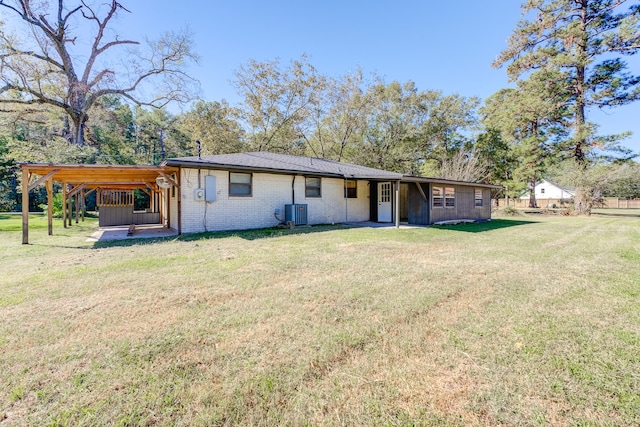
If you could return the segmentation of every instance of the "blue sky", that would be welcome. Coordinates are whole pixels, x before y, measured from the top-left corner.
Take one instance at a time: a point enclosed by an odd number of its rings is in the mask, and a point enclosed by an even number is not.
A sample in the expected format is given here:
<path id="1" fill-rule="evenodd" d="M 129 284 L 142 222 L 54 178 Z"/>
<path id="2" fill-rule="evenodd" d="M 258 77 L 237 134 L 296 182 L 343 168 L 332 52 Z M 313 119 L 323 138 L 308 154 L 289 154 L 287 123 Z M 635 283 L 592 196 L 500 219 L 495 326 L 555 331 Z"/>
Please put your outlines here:
<path id="1" fill-rule="evenodd" d="M 201 81 L 203 99 L 210 101 L 225 99 L 232 104 L 240 101 L 230 83 L 234 71 L 249 60 L 271 60 L 279 58 L 284 64 L 306 53 L 318 72 L 338 77 L 360 66 L 366 74 L 374 72 L 389 81 L 414 81 L 420 90 L 440 90 L 446 94 L 457 93 L 464 96 L 477 96 L 483 99 L 509 84 L 504 69 L 494 69 L 489 65 L 506 45 L 506 41 L 520 17 L 520 0 L 499 0 L 485 1 L 471 0 L 449 1 L 418 0 L 372 1 L 326 0 L 322 1 L 286 0 L 257 1 L 135 0 L 121 0 L 131 13 L 122 13 L 117 23 L 121 36 L 140 37 L 144 35 L 154 38 L 165 30 L 189 27 L 195 36 L 196 50 L 201 55 L 201 64 L 189 71 Z M 632 105 L 603 112 L 591 110 L 588 118 L 600 124 L 602 133 L 633 131 L 634 136 L 623 144 L 640 153 L 640 102 Z M 630 62 L 630 71 L 640 74 L 640 54 Z"/>

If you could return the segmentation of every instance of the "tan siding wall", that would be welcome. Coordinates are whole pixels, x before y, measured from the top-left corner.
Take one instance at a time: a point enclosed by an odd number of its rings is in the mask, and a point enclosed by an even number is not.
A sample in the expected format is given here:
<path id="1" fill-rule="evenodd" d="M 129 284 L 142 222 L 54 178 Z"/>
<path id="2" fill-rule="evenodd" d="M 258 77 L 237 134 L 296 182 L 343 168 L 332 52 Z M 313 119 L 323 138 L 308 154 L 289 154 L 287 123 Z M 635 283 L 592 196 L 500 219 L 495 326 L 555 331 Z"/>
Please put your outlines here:
<path id="1" fill-rule="evenodd" d="M 455 208 L 449 208 L 444 207 L 440 208 L 431 208 L 431 223 L 446 221 L 468 219 L 476 220 L 487 219 L 491 218 L 491 209 L 490 190 L 482 188 L 483 196 L 483 207 L 475 207 L 475 191 L 476 187 L 468 186 L 452 185 L 455 189 Z M 451 187 L 451 185 L 445 186 L 431 184 L 429 190 L 432 186 Z M 429 202 L 431 206 L 431 191 L 429 192 Z"/>
<path id="2" fill-rule="evenodd" d="M 194 169 L 182 169 L 181 181 L 182 209 L 182 232 L 187 233 L 272 227 L 279 223 L 274 214 L 276 208 L 280 210 L 279 218 L 284 219 L 284 206 L 293 202 L 292 197 L 292 176 L 263 173 L 253 173 L 252 197 L 230 197 L 228 193 L 229 175 L 227 171 L 201 170 L 201 187 L 205 187 L 205 175 L 212 175 L 216 177 L 216 202 L 194 201 L 195 190 L 198 186 L 198 171 Z M 305 180 L 303 176 L 296 176 L 294 185 L 295 193 L 295 203 L 308 204 L 308 224 L 315 224 L 365 221 L 369 219 L 369 189 L 367 181 L 358 181 L 358 199 L 348 199 L 348 220 L 346 217 L 345 200 L 343 196 L 343 179 L 321 178 L 321 198 L 305 198 Z"/>

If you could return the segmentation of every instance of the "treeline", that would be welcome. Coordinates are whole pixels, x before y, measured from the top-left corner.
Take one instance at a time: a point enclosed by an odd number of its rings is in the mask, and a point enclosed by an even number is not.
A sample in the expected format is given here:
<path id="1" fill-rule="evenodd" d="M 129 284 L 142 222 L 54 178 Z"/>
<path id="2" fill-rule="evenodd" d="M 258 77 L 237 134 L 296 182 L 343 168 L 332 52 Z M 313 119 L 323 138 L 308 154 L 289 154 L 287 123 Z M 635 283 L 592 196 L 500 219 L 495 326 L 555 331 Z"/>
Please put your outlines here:
<path id="1" fill-rule="evenodd" d="M 566 135 L 563 127 L 550 120 L 540 127 L 533 143 L 530 137 L 513 138 L 518 126 L 505 118 L 518 89 L 505 89 L 485 101 L 432 90 L 419 90 L 413 82 L 386 82 L 374 75 L 366 76 L 360 69 L 339 78 L 322 75 L 303 57 L 290 63 L 250 61 L 236 70 L 234 84 L 243 101 L 233 107 L 225 101 L 196 101 L 186 112 L 172 113 L 165 108 L 147 109 L 130 105 L 117 96 L 102 97 L 89 112 L 82 146 L 67 138 L 69 126 L 67 116 L 54 109 L 45 109 L 36 114 L 3 114 L 0 130 L 0 164 L 2 192 L 1 210 L 13 210 L 19 202 L 16 186 L 18 179 L 15 162 L 35 162 L 109 164 L 158 164 L 165 158 L 197 155 L 197 140 L 203 156 L 246 151 L 267 151 L 326 158 L 411 174 L 500 184 L 505 188 L 494 196 L 519 196 L 532 181 L 549 176 L 563 182 L 571 182 L 571 168 L 563 165 L 561 150 L 541 149 L 546 145 L 552 147 L 548 140 Z M 640 176 L 636 162 L 617 161 L 592 167 L 608 182 L 602 194 L 623 197 L 640 197 Z M 531 114 L 532 119 L 542 116 L 539 111 Z M 39 202 L 36 194 L 34 206 Z"/>

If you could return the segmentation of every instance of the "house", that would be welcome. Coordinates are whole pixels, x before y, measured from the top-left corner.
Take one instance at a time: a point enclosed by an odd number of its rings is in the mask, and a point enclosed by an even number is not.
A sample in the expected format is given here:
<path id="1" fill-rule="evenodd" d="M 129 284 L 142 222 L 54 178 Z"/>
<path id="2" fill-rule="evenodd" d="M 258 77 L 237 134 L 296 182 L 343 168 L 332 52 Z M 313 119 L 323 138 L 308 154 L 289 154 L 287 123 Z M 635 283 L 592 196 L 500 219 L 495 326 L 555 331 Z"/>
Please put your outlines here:
<path id="1" fill-rule="evenodd" d="M 489 220 L 491 215 L 490 196 L 491 185 L 409 176 L 392 172 L 324 159 L 263 152 L 209 156 L 167 159 L 162 165 L 178 169 L 179 191 L 170 194 L 169 204 L 172 208 L 170 226 L 182 233 L 269 227 L 288 221 L 303 224 L 323 224 L 371 221 L 398 224 L 402 221 L 410 224 L 429 225 L 437 222 L 461 220 Z"/>
<path id="2" fill-rule="evenodd" d="M 536 200 L 542 200 L 565 201 L 574 197 L 575 197 L 575 189 L 570 187 L 565 187 L 553 182 L 544 179 L 535 184 L 534 193 Z M 521 200 L 530 198 L 530 193 L 528 192 L 520 197 Z"/>
<path id="3" fill-rule="evenodd" d="M 79 207 L 88 193 L 97 191 L 102 225 L 126 225 L 153 222 L 175 229 L 179 234 L 270 227 L 283 223 L 306 225 L 373 221 L 383 223 L 426 225 L 451 221 L 483 221 L 491 218 L 490 192 L 494 185 L 413 176 L 324 159 L 263 152 L 166 159 L 160 166 L 21 164 L 23 175 L 23 206 L 28 206 L 30 190 L 40 184 L 46 184 L 51 207 L 51 188 L 54 180 L 63 184 L 65 227 L 71 224 L 71 200 L 74 196 Z M 135 212 L 133 206 L 133 192 L 136 188 L 148 193 L 151 205 L 145 212 Z M 28 243 L 28 214 L 23 208 L 23 242 Z M 51 215 L 49 211 L 49 234 L 52 234 Z"/>

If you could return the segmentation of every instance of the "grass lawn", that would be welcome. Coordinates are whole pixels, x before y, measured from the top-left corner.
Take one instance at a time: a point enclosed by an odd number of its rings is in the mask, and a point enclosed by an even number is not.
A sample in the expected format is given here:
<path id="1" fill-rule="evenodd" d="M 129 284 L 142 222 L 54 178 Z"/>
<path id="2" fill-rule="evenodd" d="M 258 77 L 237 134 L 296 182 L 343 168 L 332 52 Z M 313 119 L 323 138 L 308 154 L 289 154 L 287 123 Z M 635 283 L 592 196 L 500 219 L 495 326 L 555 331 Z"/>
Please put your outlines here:
<path id="1" fill-rule="evenodd" d="M 94 219 L 65 230 L 56 219 L 53 236 L 46 236 L 46 218 L 33 218 L 29 245 L 21 245 L 20 217 L 0 216 L 0 426 L 9 425 L 172 425 L 374 425 L 640 425 L 640 216 L 628 215 L 596 215 L 591 217 L 523 216 L 497 219 L 490 223 L 411 229 L 381 229 L 330 227 L 193 235 L 157 241 L 140 240 L 94 244 L 85 240 L 97 226 Z"/>

